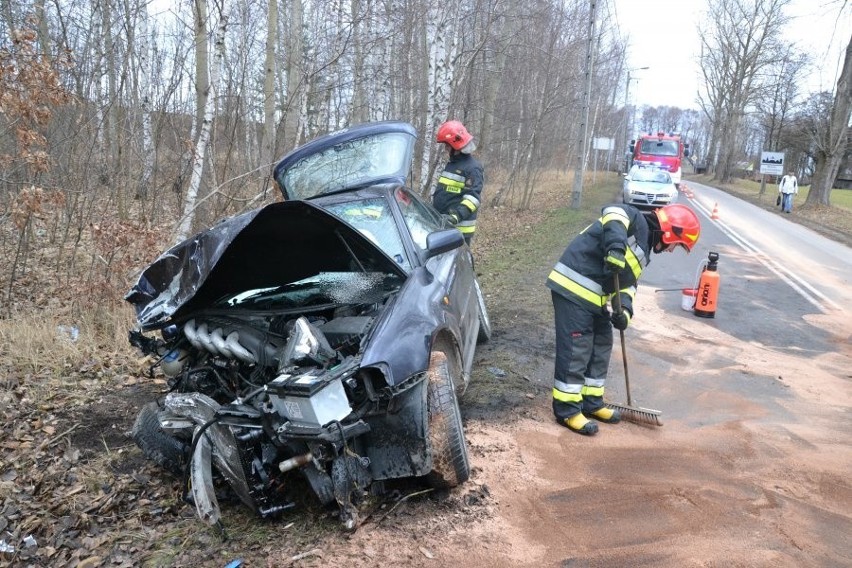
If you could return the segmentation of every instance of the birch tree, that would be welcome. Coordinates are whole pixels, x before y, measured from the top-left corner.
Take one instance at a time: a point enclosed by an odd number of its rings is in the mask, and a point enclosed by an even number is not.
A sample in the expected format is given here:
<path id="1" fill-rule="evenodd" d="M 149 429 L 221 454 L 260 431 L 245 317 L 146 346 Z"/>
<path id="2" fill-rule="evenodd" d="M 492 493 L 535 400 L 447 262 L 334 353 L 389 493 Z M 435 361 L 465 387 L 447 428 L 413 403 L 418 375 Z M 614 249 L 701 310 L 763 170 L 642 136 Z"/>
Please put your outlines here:
<path id="1" fill-rule="evenodd" d="M 262 150 L 262 159 L 265 164 L 271 164 L 275 158 L 276 146 L 275 136 L 276 130 L 275 112 L 276 108 L 276 49 L 278 38 L 278 0 L 268 0 L 267 21 L 267 28 L 265 52 L 263 99 L 264 123 Z"/>
<path id="2" fill-rule="evenodd" d="M 302 0 L 290 0 L 290 15 L 288 25 L 284 59 L 286 63 L 285 76 L 287 97 L 284 109 L 284 124 L 285 143 L 288 149 L 297 144 L 300 138 L 304 122 L 302 118 L 307 113 L 306 79 L 303 29 L 304 25 L 304 12 Z"/>
<path id="3" fill-rule="evenodd" d="M 142 151 L 141 156 L 142 170 L 136 192 L 136 197 L 142 199 L 147 197 L 150 183 L 152 178 L 154 167 L 154 148 L 152 130 L 151 103 L 151 58 L 149 40 L 149 18 L 147 4 L 141 3 L 138 7 L 138 17 L 139 21 L 138 28 L 137 55 L 139 62 L 139 72 L 140 110 L 142 126 Z"/>
<path id="4" fill-rule="evenodd" d="M 176 243 L 187 238 L 192 227 L 198 194 L 207 154 L 207 147 L 213 125 L 216 91 L 223 61 L 225 54 L 225 38 L 227 26 L 227 20 L 222 4 L 217 7 L 218 22 L 216 26 L 214 45 L 214 54 L 210 79 L 209 88 L 205 89 L 207 93 L 202 121 L 199 129 L 192 162 L 191 177 L 185 200 L 182 217 L 177 232 Z M 198 14 L 202 16 L 206 18 L 206 14 Z"/>
<path id="5" fill-rule="evenodd" d="M 451 2 L 447 4 L 435 4 L 428 9 L 424 32 L 429 49 L 428 68 L 428 99 L 425 111 L 425 129 L 424 136 L 427 141 L 433 140 L 439 124 L 449 118 L 448 116 L 454 77 L 457 42 L 458 2 Z M 433 169 L 431 165 L 431 151 L 435 144 L 424 143 L 421 176 L 421 188 L 429 188 Z"/>

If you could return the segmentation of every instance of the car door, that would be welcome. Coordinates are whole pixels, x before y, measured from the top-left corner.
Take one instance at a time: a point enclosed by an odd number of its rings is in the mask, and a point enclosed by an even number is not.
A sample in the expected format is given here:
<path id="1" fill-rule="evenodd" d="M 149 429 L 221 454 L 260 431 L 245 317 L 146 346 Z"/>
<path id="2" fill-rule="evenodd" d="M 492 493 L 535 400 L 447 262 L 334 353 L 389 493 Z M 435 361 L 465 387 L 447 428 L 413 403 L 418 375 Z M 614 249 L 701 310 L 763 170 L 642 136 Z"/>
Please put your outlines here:
<path id="1" fill-rule="evenodd" d="M 444 295 L 447 299 L 444 305 L 458 324 L 465 370 L 469 370 L 478 329 L 478 310 L 474 282 L 473 260 L 468 246 L 463 246 L 436 256 L 427 261 L 426 266 L 436 279 L 442 282 L 444 287 Z M 433 208 L 405 188 L 400 187 L 394 190 L 394 197 L 414 246 L 420 254 L 425 251 L 427 238 L 430 233 L 446 228 L 442 219 Z"/>

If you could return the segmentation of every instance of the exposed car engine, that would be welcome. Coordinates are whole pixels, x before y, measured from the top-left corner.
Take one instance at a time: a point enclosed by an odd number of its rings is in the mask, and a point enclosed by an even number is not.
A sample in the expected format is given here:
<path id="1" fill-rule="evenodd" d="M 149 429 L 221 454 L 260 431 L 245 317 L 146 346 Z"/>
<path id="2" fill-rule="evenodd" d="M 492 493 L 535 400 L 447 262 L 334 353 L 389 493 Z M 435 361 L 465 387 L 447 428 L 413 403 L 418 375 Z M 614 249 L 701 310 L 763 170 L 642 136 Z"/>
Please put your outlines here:
<path id="1" fill-rule="evenodd" d="M 275 515 L 295 505 L 287 479 L 289 471 L 299 470 L 323 505 L 338 502 L 344 522 L 354 526 L 355 506 L 372 480 L 369 460 L 360 450 L 357 437 L 370 429 L 363 417 L 380 406 L 386 386 L 379 374 L 359 369 L 359 348 L 381 307 L 377 305 L 345 306 L 296 317 L 249 312 L 237 315 L 211 312 L 199 314 L 181 325 L 164 328 L 161 339 L 150 338 L 138 331 L 131 331 L 131 343 L 157 359 L 151 369 L 159 366 L 168 379 L 169 392 L 158 407 L 155 403 L 141 413 L 134 428 L 134 438 L 148 456 L 175 473 L 186 476 L 199 516 L 213 525 L 219 521 L 215 475 L 222 475 L 242 501 L 263 517 Z M 216 471 L 210 471 L 211 456 Z"/>

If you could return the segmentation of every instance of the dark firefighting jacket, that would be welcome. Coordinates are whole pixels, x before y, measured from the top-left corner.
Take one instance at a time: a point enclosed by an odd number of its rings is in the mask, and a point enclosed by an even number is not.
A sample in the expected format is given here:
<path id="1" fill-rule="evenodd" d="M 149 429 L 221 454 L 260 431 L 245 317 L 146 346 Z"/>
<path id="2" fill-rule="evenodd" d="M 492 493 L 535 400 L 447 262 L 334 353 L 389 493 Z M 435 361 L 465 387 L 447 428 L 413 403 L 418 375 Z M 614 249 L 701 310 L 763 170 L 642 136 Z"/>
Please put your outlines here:
<path id="1" fill-rule="evenodd" d="M 614 291 L 613 273 L 604 264 L 608 252 L 614 249 L 623 252 L 626 263 L 625 268 L 619 271 L 620 297 L 623 308 L 633 314 L 633 301 L 639 276 L 650 260 L 652 245 L 651 231 L 644 215 L 631 205 L 609 205 L 602 209 L 602 216 L 573 239 L 548 277 L 547 286 L 569 300 L 592 311 L 599 312 L 606 306 Z"/>
<path id="2" fill-rule="evenodd" d="M 439 178 L 436 186 L 432 195 L 432 204 L 441 213 L 453 215 L 457 218 L 456 226 L 464 235 L 471 235 L 475 232 L 477 213 L 479 208 L 484 179 L 483 167 L 478 160 L 471 155 L 459 152 L 452 152 L 449 160 Z"/>

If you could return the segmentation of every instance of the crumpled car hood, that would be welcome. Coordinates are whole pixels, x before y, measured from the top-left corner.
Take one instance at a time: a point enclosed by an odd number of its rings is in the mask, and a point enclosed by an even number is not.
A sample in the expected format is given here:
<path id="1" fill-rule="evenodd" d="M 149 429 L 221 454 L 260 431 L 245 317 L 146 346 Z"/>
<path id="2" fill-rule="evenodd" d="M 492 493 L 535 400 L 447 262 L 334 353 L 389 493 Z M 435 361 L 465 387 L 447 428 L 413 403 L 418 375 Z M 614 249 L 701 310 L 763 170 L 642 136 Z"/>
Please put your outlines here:
<path id="1" fill-rule="evenodd" d="M 357 230 L 320 208 L 305 201 L 289 201 L 269 205 L 228 219 L 181 242 L 164 253 L 143 271 L 137 282 L 124 298 L 134 306 L 139 324 L 144 330 L 161 327 L 198 309 L 208 306 L 225 295 L 252 289 L 275 286 L 300 280 L 322 272 L 369 271 L 405 276 L 403 269 Z"/>

